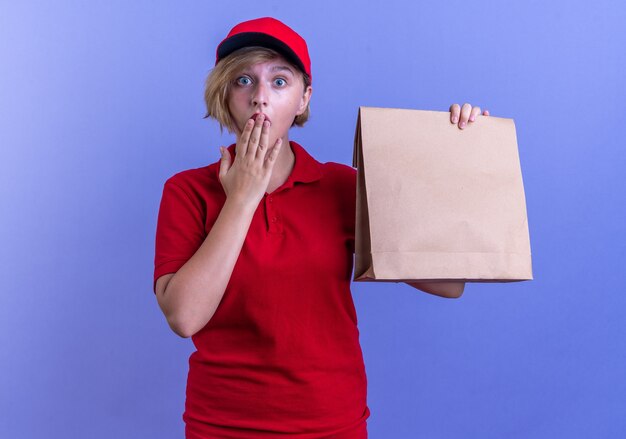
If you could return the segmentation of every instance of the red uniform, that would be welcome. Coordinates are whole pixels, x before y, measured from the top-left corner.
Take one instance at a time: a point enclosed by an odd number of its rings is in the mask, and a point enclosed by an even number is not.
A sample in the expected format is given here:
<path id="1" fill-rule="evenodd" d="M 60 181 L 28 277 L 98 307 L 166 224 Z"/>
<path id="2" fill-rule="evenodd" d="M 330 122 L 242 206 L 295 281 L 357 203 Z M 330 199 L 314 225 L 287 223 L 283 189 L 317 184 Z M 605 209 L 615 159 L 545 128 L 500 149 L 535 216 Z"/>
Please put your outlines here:
<path id="1" fill-rule="evenodd" d="M 236 438 L 367 439 L 366 420 L 371 415 L 366 401 L 367 381 L 357 326 L 357 317 L 350 289 L 353 264 L 356 192 L 356 169 L 335 162 L 319 163 L 297 142 L 289 141 L 295 156 L 294 168 L 285 183 L 270 194 L 264 195 L 255 212 L 246 238 L 221 302 L 207 325 L 191 337 L 197 350 L 190 355 L 184 415 L 187 438 Z M 165 182 L 158 217 L 154 280 L 167 273 L 175 273 L 199 248 L 216 220 L 226 199 L 218 174 L 220 160 L 207 166 L 177 173 Z M 227 148 L 234 160 L 235 147 L 233 143 Z"/>

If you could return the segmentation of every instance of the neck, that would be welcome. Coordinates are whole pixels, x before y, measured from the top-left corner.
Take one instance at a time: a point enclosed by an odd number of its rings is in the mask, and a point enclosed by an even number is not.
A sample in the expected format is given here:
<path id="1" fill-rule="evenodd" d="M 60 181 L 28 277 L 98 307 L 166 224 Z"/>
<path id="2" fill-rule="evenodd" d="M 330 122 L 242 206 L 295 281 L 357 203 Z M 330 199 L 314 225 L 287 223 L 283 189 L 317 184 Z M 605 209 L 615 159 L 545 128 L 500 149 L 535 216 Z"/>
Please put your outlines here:
<path id="1" fill-rule="evenodd" d="M 286 181 L 292 170 L 295 164 L 295 156 L 290 146 L 288 137 L 286 134 L 282 140 L 281 149 L 272 170 L 272 173 L 267 191 L 269 194 L 282 185 Z"/>

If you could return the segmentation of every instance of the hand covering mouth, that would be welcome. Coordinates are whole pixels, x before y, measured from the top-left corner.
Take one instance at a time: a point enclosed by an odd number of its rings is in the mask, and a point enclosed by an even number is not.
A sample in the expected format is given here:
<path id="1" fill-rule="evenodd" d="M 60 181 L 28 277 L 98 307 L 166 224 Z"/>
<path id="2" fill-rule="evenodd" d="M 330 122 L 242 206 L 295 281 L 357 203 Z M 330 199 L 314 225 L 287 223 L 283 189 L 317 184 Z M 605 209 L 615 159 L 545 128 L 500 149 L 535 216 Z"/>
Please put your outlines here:
<path id="1" fill-rule="evenodd" d="M 255 113 L 249 118 L 251 118 L 256 121 L 256 119 L 260 114 L 264 114 L 265 116 L 265 120 L 267 120 L 271 122 L 271 121 L 268 116 L 263 113 Z"/>

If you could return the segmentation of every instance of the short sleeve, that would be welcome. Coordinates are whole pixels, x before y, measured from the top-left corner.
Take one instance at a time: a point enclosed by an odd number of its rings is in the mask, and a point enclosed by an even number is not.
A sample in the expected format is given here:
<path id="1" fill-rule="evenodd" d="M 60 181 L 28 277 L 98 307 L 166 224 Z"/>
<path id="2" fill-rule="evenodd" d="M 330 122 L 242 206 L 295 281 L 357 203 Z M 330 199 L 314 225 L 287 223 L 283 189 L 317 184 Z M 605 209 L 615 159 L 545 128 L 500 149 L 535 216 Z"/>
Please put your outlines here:
<path id="1" fill-rule="evenodd" d="M 159 210 L 156 231 L 153 287 L 153 291 L 156 295 L 156 280 L 162 275 L 176 272 L 192 257 L 203 242 L 206 236 L 204 225 L 204 215 L 200 203 L 192 198 L 183 188 L 168 179 L 164 185 Z"/>

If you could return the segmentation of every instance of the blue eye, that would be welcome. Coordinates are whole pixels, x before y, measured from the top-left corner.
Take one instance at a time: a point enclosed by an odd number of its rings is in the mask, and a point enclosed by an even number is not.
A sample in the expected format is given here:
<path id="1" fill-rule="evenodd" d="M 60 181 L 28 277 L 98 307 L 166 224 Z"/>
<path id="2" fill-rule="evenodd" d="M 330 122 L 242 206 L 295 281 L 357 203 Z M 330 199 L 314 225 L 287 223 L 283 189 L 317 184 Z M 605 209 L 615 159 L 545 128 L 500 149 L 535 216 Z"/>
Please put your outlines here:
<path id="1" fill-rule="evenodd" d="M 237 78 L 236 82 L 241 85 L 246 85 L 250 82 L 241 82 L 244 81 L 250 81 L 250 79 L 248 77 L 242 76 L 238 78 Z"/>
<path id="2" fill-rule="evenodd" d="M 287 84 L 286 83 L 286 81 L 282 78 L 278 78 L 277 77 L 276 82 L 281 81 L 282 81 L 282 84 L 276 84 L 280 86 Z"/>

